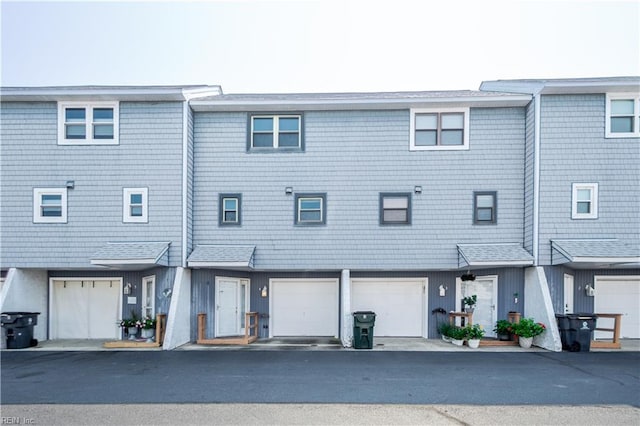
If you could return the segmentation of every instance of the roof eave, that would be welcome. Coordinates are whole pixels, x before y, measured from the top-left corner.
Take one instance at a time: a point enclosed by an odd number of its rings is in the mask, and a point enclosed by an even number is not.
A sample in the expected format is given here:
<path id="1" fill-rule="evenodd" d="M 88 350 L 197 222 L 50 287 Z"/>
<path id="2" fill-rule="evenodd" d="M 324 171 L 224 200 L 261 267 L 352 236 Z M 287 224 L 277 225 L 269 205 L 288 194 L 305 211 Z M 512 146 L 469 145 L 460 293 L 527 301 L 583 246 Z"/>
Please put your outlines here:
<path id="1" fill-rule="evenodd" d="M 166 88 L 159 87 L 119 88 L 114 87 L 92 88 L 0 88 L 0 99 L 4 102 L 8 101 L 29 102 L 72 101 L 184 101 L 201 97 L 216 96 L 222 93 L 220 86 L 185 87 Z"/>

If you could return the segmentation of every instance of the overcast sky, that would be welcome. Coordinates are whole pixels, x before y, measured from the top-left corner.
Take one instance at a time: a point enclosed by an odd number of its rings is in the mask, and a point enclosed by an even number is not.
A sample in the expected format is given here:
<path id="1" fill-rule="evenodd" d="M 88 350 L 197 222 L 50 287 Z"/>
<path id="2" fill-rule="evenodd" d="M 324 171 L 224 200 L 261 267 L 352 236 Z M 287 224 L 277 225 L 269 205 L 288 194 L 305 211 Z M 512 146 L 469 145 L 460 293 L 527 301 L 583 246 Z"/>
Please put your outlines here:
<path id="1" fill-rule="evenodd" d="M 1 82 L 3 86 L 220 84 L 225 93 L 371 91 L 477 89 L 483 80 L 522 78 L 556 78 L 640 75 L 640 1 L 580 1 L 460 0 L 420 1 L 390 0 L 202 1 L 180 2 L 158 1 L 120 2 L 103 1 L 41 2 L 1 0 Z"/>

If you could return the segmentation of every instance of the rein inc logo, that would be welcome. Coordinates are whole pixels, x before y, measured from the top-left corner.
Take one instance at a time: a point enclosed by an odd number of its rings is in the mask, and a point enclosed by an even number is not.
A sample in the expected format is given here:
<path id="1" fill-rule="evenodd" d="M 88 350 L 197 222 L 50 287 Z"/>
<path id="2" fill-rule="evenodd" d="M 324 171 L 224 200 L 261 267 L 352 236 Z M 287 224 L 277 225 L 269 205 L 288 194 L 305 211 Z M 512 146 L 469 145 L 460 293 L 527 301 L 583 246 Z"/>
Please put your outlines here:
<path id="1" fill-rule="evenodd" d="M 30 425 L 36 424 L 35 420 L 31 418 L 21 417 L 8 417 L 2 416 L 1 418 L 1 422 L 0 424 L 5 425 L 19 425 L 23 424 Z"/>

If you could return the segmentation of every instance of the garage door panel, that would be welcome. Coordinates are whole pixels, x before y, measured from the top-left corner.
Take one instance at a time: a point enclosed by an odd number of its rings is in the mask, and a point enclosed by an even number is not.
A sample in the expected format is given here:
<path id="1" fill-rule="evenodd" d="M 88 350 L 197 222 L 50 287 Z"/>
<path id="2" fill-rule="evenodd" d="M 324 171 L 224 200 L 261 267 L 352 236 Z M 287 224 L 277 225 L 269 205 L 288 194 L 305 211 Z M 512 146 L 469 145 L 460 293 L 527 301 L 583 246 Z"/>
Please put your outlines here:
<path id="1" fill-rule="evenodd" d="M 382 281 L 374 280 L 352 280 L 352 311 L 372 311 L 376 313 L 376 319 L 374 329 L 374 336 L 383 337 L 423 337 L 423 317 L 424 305 L 423 280 Z"/>
<path id="2" fill-rule="evenodd" d="M 337 280 L 273 280 L 270 285 L 271 289 L 271 299 L 272 336 L 338 336 L 338 309 L 339 305 Z"/>
<path id="3" fill-rule="evenodd" d="M 596 278 L 594 309 L 596 313 L 615 313 L 622 314 L 621 323 L 621 338 L 640 338 L 640 277 Z M 601 328 L 613 328 L 613 322 L 603 319 L 597 321 L 597 326 Z M 605 339 L 611 339 L 611 333 L 607 332 L 596 332 L 594 337 Z"/>

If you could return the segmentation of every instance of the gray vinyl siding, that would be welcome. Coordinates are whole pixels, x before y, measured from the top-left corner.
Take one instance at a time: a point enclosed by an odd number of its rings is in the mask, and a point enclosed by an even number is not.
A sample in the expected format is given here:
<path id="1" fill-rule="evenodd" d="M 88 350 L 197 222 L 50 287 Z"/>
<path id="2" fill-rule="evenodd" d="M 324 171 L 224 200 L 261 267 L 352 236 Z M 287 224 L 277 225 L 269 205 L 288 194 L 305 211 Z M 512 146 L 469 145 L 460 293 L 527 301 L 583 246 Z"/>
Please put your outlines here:
<path id="1" fill-rule="evenodd" d="M 2 267 L 85 268 L 90 267 L 90 257 L 100 247 L 109 241 L 170 241 L 169 263 L 174 266 L 179 265 L 181 248 L 182 142 L 182 104 L 178 102 L 168 103 L 120 102 L 120 132 L 119 145 L 103 146 L 57 146 L 57 106 L 56 102 L 40 103 L 10 103 L 4 102 L 0 111 L 2 168 L 1 173 L 2 206 L 0 231 L 3 241 L 1 252 Z M 68 190 L 68 224 L 33 224 L 33 187 L 64 187 L 67 180 L 75 180 L 75 189 Z M 148 224 L 123 223 L 122 213 L 123 191 L 125 187 L 147 187 L 149 203 Z"/>
<path id="2" fill-rule="evenodd" d="M 194 121 L 195 152 L 194 181 L 194 244 L 220 243 L 256 245 L 256 269 L 280 270 L 383 269 L 409 270 L 439 268 L 458 268 L 456 243 L 523 242 L 523 212 L 525 108 L 477 108 L 470 112 L 470 151 L 409 151 L 409 111 L 354 111 L 304 112 L 305 152 L 260 154 L 246 151 L 247 113 L 196 113 Z M 292 186 L 295 193 L 327 193 L 327 224 L 322 227 L 294 227 L 293 197 L 285 194 L 286 186 Z M 412 221 L 410 226 L 379 226 L 379 194 L 383 192 L 412 192 Z M 243 226 L 231 229 L 217 227 L 218 193 L 242 193 Z M 498 223 L 494 226 L 473 226 L 473 191 L 498 191 Z M 415 185 L 422 186 L 422 194 L 413 194 Z"/>
<path id="3" fill-rule="evenodd" d="M 540 265 L 550 265 L 551 239 L 575 238 L 615 238 L 631 244 L 640 245 L 640 173 L 640 159 L 639 138 L 605 139 L 605 94 L 589 95 L 546 95 L 542 97 L 541 114 L 540 235 Z M 572 183 L 599 183 L 598 219 L 590 220 L 571 220 Z"/>
<path id="4" fill-rule="evenodd" d="M 187 126 L 188 126 L 187 133 L 188 142 L 187 151 L 187 191 L 186 195 L 187 199 L 187 212 L 186 216 L 187 224 L 187 256 L 193 249 L 193 189 L 194 167 L 194 148 L 193 125 L 193 111 L 188 107 Z"/>
<path id="5" fill-rule="evenodd" d="M 533 227 L 534 219 L 534 182 L 535 150 L 535 98 L 528 106 L 526 110 L 525 156 L 524 161 L 524 247 L 531 253 L 533 253 L 533 237 L 534 231 Z"/>

